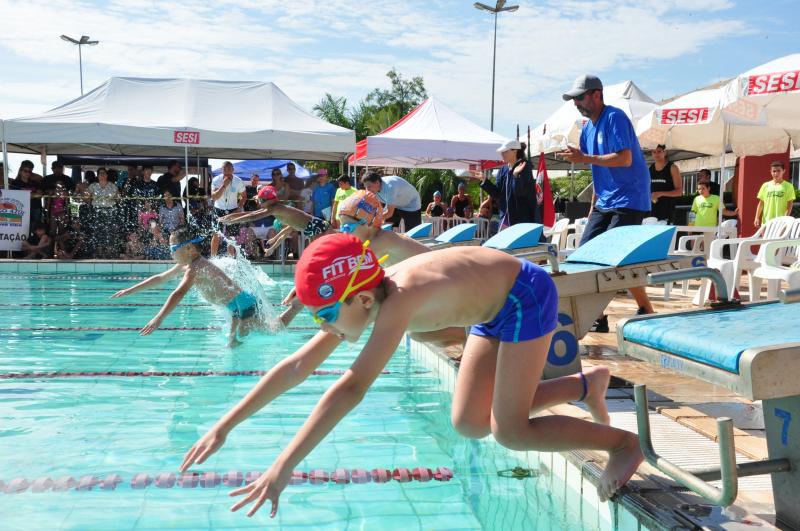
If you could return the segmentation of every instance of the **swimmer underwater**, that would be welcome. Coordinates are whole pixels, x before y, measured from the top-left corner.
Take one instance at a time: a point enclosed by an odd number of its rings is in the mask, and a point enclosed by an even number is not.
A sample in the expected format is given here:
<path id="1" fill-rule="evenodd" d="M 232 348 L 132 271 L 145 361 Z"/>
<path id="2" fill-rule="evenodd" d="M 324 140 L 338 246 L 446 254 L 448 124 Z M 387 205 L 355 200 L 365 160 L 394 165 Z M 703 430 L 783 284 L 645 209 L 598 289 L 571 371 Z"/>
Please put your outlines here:
<path id="1" fill-rule="evenodd" d="M 598 367 L 579 374 L 540 381 L 557 319 L 558 294 L 548 274 L 538 266 L 493 249 L 478 247 L 455 247 L 417 255 L 384 270 L 369 244 L 345 233 L 320 237 L 306 249 L 295 268 L 296 295 L 322 329 L 301 348 L 272 368 L 238 404 L 220 419 L 185 455 L 180 471 L 203 462 L 223 445 L 230 430 L 286 391 L 301 383 L 344 341 L 356 342 L 369 325 L 374 325 L 368 341 L 350 368 L 325 392 L 297 434 L 256 481 L 229 494 L 242 497 L 230 508 L 233 512 L 252 503 L 247 514 L 251 516 L 269 499 L 273 518 L 277 512 L 280 495 L 291 479 L 292 471 L 361 400 L 392 356 L 405 333 L 472 325 L 457 377 L 451 416 L 455 428 L 465 437 L 482 438 L 491 433 L 500 444 L 516 450 L 562 451 L 574 449 L 605 450 L 610 457 L 598 487 L 599 498 L 606 501 L 631 477 L 643 459 L 636 434 L 610 427 L 604 396 L 611 376 L 606 368 Z M 536 411 L 570 401 L 584 401 L 595 422 L 557 415 L 530 418 Z"/>
<path id="2" fill-rule="evenodd" d="M 183 277 L 176 288 L 168 297 L 161 309 L 151 321 L 141 329 L 140 336 L 148 335 L 158 328 L 166 317 L 172 312 L 191 288 L 195 287 L 209 303 L 225 307 L 231 312 L 231 326 L 228 336 L 230 346 L 238 345 L 241 338 L 254 330 L 271 330 L 270 323 L 264 321 L 258 310 L 258 300 L 255 295 L 242 290 L 240 286 L 215 265 L 201 255 L 198 245 L 204 238 L 194 234 L 186 227 L 176 229 L 170 236 L 170 251 L 176 262 L 175 266 L 164 272 L 150 277 L 131 287 L 116 292 L 110 298 L 118 298 L 130 295 L 136 292 L 154 287 L 182 274 Z M 281 324 L 288 322 L 292 309 L 279 316 Z"/>

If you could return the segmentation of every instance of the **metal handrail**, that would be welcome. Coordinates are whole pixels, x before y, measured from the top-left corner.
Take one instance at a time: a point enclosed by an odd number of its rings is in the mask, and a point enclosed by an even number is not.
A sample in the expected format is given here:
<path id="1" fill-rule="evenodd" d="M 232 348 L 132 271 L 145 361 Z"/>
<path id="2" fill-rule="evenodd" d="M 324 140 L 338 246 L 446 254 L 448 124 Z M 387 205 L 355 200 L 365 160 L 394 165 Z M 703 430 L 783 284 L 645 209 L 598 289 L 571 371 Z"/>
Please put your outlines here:
<path id="1" fill-rule="evenodd" d="M 556 274 L 560 274 L 558 255 L 558 247 L 554 244 L 548 244 L 545 249 L 528 252 L 525 253 L 513 254 L 514 257 L 529 259 L 543 258 L 547 260 L 551 268 L 551 273 Z"/>
<path id="2" fill-rule="evenodd" d="M 790 289 L 786 290 L 783 290 L 779 293 L 778 298 L 781 303 L 787 304 L 800 302 L 800 289 Z"/>
<path id="3" fill-rule="evenodd" d="M 725 507 L 732 505 L 738 494 L 738 473 L 735 458 L 735 452 L 732 420 L 728 418 L 717 418 L 720 458 L 719 474 L 722 482 L 722 489 L 718 489 L 702 479 L 657 454 L 652 445 L 647 396 L 645 385 L 635 385 L 634 390 L 639 437 L 641 450 L 647 462 L 677 482 L 699 495 L 714 505 Z M 709 470 L 703 473 L 708 474 Z"/>
<path id="4" fill-rule="evenodd" d="M 663 272 L 648 274 L 647 281 L 650 284 L 663 284 L 671 282 L 701 278 L 708 278 L 713 282 L 716 288 L 717 298 L 719 302 L 723 303 L 728 302 L 727 295 L 727 284 L 719 271 L 713 268 L 707 267 L 693 267 Z"/>

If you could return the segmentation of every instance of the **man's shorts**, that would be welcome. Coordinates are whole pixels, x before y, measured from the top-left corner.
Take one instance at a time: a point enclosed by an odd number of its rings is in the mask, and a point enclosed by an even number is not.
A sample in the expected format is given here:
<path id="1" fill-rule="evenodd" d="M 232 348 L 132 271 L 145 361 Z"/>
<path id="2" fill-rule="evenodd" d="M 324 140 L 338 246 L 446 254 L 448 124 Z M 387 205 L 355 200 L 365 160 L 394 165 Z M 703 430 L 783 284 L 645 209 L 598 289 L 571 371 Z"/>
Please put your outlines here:
<path id="1" fill-rule="evenodd" d="M 233 237 L 237 235 L 239 231 L 238 225 L 233 224 L 229 224 L 220 228 L 222 233 L 227 237 Z M 215 220 L 229 214 L 237 212 L 238 208 L 231 209 L 227 210 L 214 207 Z"/>
<path id="2" fill-rule="evenodd" d="M 470 334 L 486 337 L 496 338 L 503 342 L 516 343 L 535 339 L 546 335 L 557 328 L 558 294 L 554 283 L 547 272 L 529 261 L 521 260 L 521 268 L 503 306 L 497 315 L 489 322 L 471 326 Z"/>
<path id="3" fill-rule="evenodd" d="M 303 232 L 304 235 L 310 238 L 313 238 L 325 232 L 330 229 L 330 224 L 326 221 L 320 218 L 312 217 Z"/>
<path id="4" fill-rule="evenodd" d="M 233 317 L 243 319 L 247 319 L 254 316 L 257 312 L 258 300 L 255 296 L 245 291 L 242 291 L 232 299 L 226 306 L 231 312 Z"/>
<path id="5" fill-rule="evenodd" d="M 640 225 L 645 217 L 649 214 L 648 212 L 629 209 L 602 210 L 594 208 L 589 218 L 581 239 L 580 245 L 583 245 L 592 239 L 608 230 L 619 226 Z"/>

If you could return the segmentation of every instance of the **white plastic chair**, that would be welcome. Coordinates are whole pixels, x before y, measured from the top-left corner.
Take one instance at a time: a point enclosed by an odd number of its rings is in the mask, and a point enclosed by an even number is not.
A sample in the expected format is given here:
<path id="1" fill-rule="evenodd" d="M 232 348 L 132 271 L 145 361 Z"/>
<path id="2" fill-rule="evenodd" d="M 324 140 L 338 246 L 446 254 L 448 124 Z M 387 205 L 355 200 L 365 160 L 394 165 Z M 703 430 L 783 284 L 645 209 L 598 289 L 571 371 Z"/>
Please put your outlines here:
<path id="1" fill-rule="evenodd" d="M 549 242 L 556 245 L 561 249 L 565 247 L 567 232 L 570 221 L 568 218 L 562 218 L 554 223 L 553 227 L 549 228 L 545 228 L 544 233 L 545 237 L 550 238 Z"/>
<path id="2" fill-rule="evenodd" d="M 759 265 L 756 269 L 748 273 L 750 302 L 760 300 L 762 281 L 767 279 L 767 299 L 776 299 L 781 280 L 786 282 L 791 290 L 800 286 L 800 219 L 796 219 L 791 228 L 786 240 L 767 243 L 760 251 L 757 260 Z"/>
<path id="3" fill-rule="evenodd" d="M 655 217 L 647 217 L 643 219 L 641 224 L 644 225 L 657 225 L 659 220 Z"/>
<path id="4" fill-rule="evenodd" d="M 745 238 L 718 239 L 712 242 L 708 262 L 708 266 L 719 270 L 727 285 L 727 296 L 730 300 L 739 284 L 740 277 L 743 272 L 750 273 L 761 265 L 757 260 L 763 244 L 788 238 L 791 229 L 796 220 L 790 216 L 782 216 L 771 220 L 759 228 L 753 236 Z M 707 296 L 708 281 L 704 281 L 701 290 L 700 302 L 704 303 Z M 724 247 L 729 247 L 731 258 L 723 258 Z M 760 250 L 754 253 L 752 247 L 758 246 Z"/>
<path id="5" fill-rule="evenodd" d="M 581 218 L 574 221 L 574 232 L 567 234 L 564 248 L 560 250 L 560 255 L 566 258 L 580 246 L 580 243 L 588 221 L 588 218 Z"/>

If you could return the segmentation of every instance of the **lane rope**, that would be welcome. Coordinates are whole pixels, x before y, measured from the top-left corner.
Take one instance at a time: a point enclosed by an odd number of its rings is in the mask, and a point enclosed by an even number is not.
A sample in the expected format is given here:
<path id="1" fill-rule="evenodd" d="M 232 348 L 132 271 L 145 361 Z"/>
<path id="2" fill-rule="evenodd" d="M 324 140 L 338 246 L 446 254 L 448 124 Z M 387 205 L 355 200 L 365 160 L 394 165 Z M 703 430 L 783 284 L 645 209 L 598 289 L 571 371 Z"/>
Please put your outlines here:
<path id="1" fill-rule="evenodd" d="M 77 332 L 93 331 L 104 332 L 119 332 L 140 331 L 142 327 L 21 327 L 19 328 L 0 328 L 0 332 L 54 332 L 58 331 Z M 160 327 L 154 331 L 191 331 L 222 330 L 222 327 L 216 326 L 209 326 L 205 327 Z M 281 330 L 298 331 L 321 330 L 316 326 L 294 326 L 284 328 Z"/>
<path id="2" fill-rule="evenodd" d="M 215 488 L 222 484 L 227 487 L 234 488 L 251 483 L 259 478 L 264 471 L 259 470 L 250 472 L 232 471 L 221 474 L 214 472 L 189 472 L 185 473 L 163 472 L 152 475 L 142 472 L 133 475 L 129 480 L 116 473 L 109 474 L 104 477 L 85 475 L 79 478 L 64 476 L 53 479 L 47 476 L 30 480 L 23 477 L 17 477 L 5 482 L 0 479 L 0 492 L 11 495 L 29 491 L 33 493 L 72 491 L 84 492 L 94 490 L 115 491 L 119 485 L 129 485 L 131 489 L 139 490 L 149 488 L 169 489 L 174 487 L 187 488 Z M 424 467 L 387 469 L 377 468 L 371 470 L 338 468 L 331 472 L 321 469 L 315 469 L 308 472 L 294 470 L 289 485 L 309 484 L 314 485 L 322 485 L 327 483 L 342 484 L 388 483 L 392 481 L 401 483 L 438 481 L 447 483 L 455 476 L 450 468 L 441 466 L 434 469 Z"/>
<path id="3" fill-rule="evenodd" d="M 66 372 L 62 371 L 11 373 L 0 374 L 0 379 L 42 379 L 75 378 L 94 377 L 92 378 L 109 377 L 195 377 L 218 376 L 262 376 L 267 374 L 267 370 L 243 370 L 221 371 L 208 370 L 206 371 L 88 371 Z M 342 375 L 347 371 L 343 369 L 320 369 L 312 371 L 311 375 L 319 376 Z M 428 374 L 427 370 L 404 371 L 400 373 L 395 371 L 383 370 L 381 375 L 398 374 Z"/>

